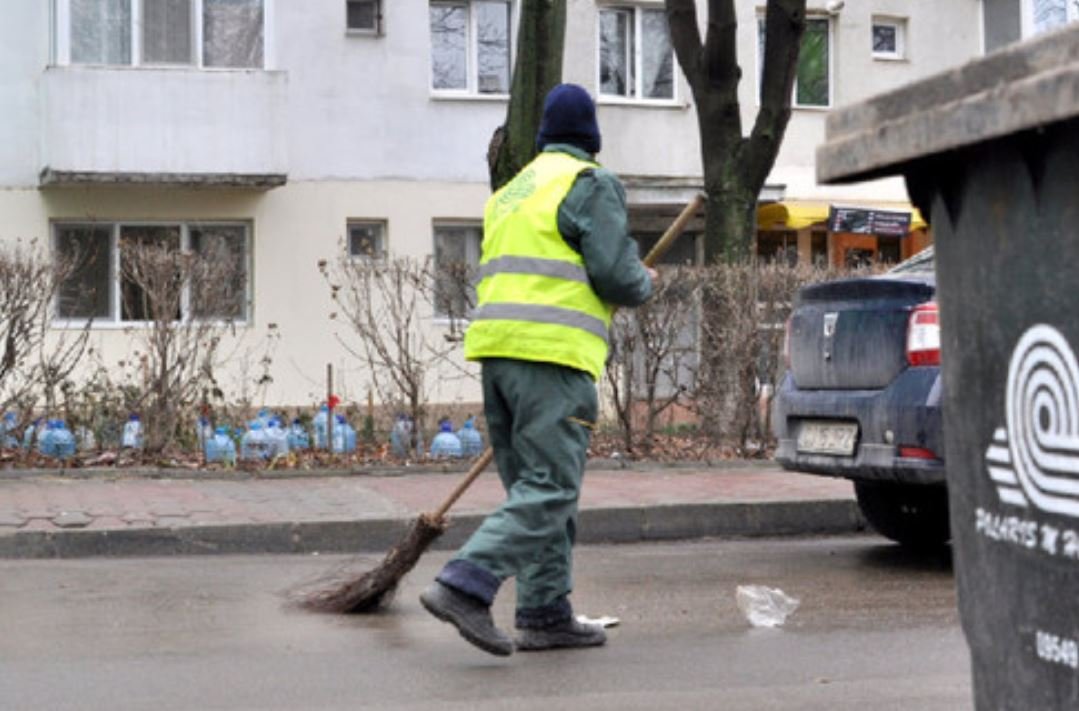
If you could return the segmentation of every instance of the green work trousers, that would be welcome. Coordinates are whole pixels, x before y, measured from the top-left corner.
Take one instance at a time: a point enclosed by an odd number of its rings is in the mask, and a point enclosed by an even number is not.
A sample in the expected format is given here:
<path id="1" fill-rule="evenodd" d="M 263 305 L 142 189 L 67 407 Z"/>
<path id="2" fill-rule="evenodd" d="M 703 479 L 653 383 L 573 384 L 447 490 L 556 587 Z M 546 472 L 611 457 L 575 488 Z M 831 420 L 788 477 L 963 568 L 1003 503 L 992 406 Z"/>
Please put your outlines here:
<path id="1" fill-rule="evenodd" d="M 456 556 L 485 570 L 500 580 L 516 576 L 518 610 L 548 606 L 568 595 L 572 588 L 571 569 L 578 501 L 592 429 L 597 417 L 597 392 L 591 376 L 582 371 L 552 364 L 506 359 L 487 359 L 481 364 L 486 422 L 500 477 L 507 494 L 505 502 L 485 520 Z"/>

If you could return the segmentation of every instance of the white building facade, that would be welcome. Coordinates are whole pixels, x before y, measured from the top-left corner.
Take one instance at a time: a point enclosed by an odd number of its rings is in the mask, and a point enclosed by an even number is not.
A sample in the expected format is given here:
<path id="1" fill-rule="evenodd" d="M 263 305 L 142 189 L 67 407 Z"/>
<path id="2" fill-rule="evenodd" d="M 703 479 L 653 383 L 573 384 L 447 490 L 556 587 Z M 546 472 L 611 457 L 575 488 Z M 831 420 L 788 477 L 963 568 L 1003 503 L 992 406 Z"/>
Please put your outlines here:
<path id="1" fill-rule="evenodd" d="M 277 334 L 268 404 L 306 405 L 324 397 L 326 364 L 334 364 L 339 392 L 353 401 L 367 396 L 369 375 L 339 342 L 349 334 L 329 315 L 336 309 L 316 264 L 357 246 L 395 256 L 477 258 L 484 201 L 488 196 L 486 152 L 491 133 L 504 120 L 519 0 L 9 0 L 0 35 L 0 240 L 36 240 L 59 253 L 93 245 L 95 260 L 73 278 L 94 297 L 62 299 L 57 303 L 56 328 L 73 327 L 93 317 L 93 337 L 105 365 L 130 357 L 141 315 L 126 307 L 116 253 L 120 239 L 162 240 L 196 252 L 213 239 L 242 255 L 245 268 L 232 317 L 239 320 L 228 377 L 243 380 L 271 324 Z M 832 203 L 905 206 L 907 197 L 898 180 L 837 188 L 815 184 L 813 159 L 829 109 L 968 61 L 983 47 L 982 0 L 853 0 L 849 3 L 812 1 L 793 118 L 762 202 L 795 206 L 764 226 L 806 253 L 814 248 L 814 224 L 802 213 Z M 662 227 L 700 185 L 699 143 L 691 95 L 669 48 L 662 3 L 569 0 L 564 79 L 585 86 L 597 99 L 604 148 L 598 159 L 625 178 L 635 230 L 645 240 Z M 738 0 L 741 97 L 746 127 L 755 113 L 762 4 Z M 436 379 L 434 402 L 478 401 L 475 382 Z M 446 318 L 430 313 L 425 328 L 447 329 Z"/>

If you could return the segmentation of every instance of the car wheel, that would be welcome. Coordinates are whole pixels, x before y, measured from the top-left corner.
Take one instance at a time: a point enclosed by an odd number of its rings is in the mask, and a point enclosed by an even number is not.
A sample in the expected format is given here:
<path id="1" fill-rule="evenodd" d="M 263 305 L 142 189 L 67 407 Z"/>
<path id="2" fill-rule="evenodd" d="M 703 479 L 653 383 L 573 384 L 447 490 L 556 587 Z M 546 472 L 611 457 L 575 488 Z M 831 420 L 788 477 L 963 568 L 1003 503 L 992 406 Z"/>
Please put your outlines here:
<path id="1" fill-rule="evenodd" d="M 872 528 L 887 538 L 909 547 L 928 548 L 942 545 L 951 539 L 950 532 L 947 490 L 942 486 L 929 486 L 909 485 L 886 482 L 855 482 L 855 492 L 860 509 Z"/>

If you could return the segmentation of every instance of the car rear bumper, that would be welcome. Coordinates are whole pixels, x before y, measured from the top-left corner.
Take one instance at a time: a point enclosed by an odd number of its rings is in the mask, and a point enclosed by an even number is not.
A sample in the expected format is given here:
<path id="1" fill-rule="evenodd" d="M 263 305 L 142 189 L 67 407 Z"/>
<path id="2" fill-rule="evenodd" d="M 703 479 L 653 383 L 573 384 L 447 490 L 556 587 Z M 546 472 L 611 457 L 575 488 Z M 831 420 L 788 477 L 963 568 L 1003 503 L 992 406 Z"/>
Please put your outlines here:
<path id="1" fill-rule="evenodd" d="M 773 421 L 778 441 L 776 459 L 784 468 L 809 473 L 871 481 L 883 481 L 940 486 L 945 480 L 939 368 L 909 368 L 898 376 L 889 387 L 879 390 L 799 390 L 788 372 L 784 378 L 774 402 Z M 798 452 L 798 439 L 802 422 L 815 421 L 857 422 L 858 428 L 857 446 L 852 457 Z M 900 446 L 918 448 L 936 453 L 939 458 L 929 459 L 900 456 Z"/>

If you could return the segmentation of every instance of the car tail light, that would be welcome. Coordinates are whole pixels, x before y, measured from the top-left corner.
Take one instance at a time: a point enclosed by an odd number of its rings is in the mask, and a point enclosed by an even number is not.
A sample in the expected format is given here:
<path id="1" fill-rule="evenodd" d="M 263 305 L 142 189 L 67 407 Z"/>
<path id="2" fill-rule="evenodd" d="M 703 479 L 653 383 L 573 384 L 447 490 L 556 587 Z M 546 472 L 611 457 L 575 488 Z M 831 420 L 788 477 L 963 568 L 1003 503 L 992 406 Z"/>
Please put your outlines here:
<path id="1" fill-rule="evenodd" d="M 907 349 L 908 362 L 913 366 L 940 366 L 940 330 L 938 308 L 936 302 L 928 302 L 915 307 L 911 312 L 908 324 Z"/>

